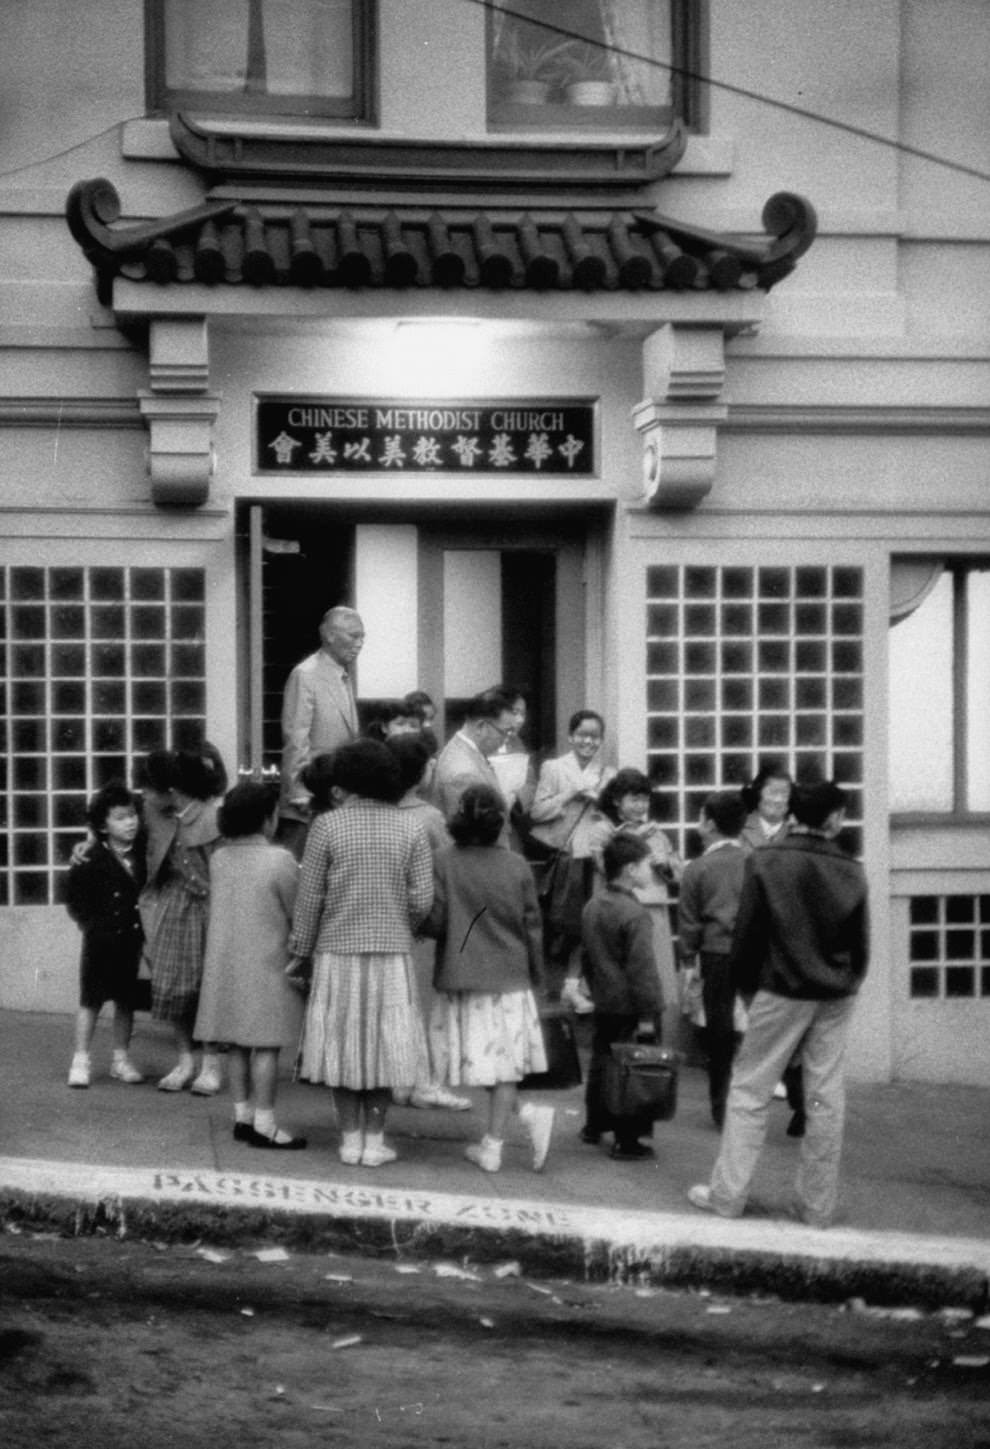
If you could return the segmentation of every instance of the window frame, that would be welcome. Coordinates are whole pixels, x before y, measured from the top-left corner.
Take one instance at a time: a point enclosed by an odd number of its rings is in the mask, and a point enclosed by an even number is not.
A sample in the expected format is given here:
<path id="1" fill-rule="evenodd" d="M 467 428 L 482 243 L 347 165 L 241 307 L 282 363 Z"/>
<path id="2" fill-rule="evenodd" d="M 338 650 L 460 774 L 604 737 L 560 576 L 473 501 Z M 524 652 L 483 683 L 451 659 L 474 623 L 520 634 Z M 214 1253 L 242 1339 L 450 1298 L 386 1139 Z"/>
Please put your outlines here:
<path id="1" fill-rule="evenodd" d="M 514 133 L 524 130 L 534 132 L 563 130 L 581 132 L 632 129 L 644 131 L 671 127 L 680 120 L 689 132 L 702 132 L 708 125 L 707 87 L 703 79 L 707 69 L 709 24 L 709 0 L 671 0 L 671 105 L 663 107 L 629 106 L 591 107 L 569 106 L 557 101 L 521 106 L 497 98 L 491 61 L 494 17 L 491 7 L 486 7 L 485 30 L 485 68 L 487 128 L 490 133 Z"/>
<path id="2" fill-rule="evenodd" d="M 243 92 L 212 92 L 190 89 L 168 89 L 165 78 L 165 0 L 145 0 L 145 76 L 146 104 L 149 116 L 166 116 L 174 112 L 231 116 L 252 120 L 268 118 L 323 121 L 333 123 L 367 123 L 374 120 L 378 85 L 377 64 L 377 0 L 351 0 L 354 69 L 352 97 L 342 98 L 308 95 L 250 95 Z M 246 9 L 252 0 L 244 0 Z"/>
<path id="3" fill-rule="evenodd" d="M 967 809 L 969 766 L 968 711 L 969 612 L 966 585 L 967 577 L 974 572 L 990 573 L 990 556 L 971 554 L 942 554 L 928 553 L 916 555 L 897 553 L 892 558 L 924 559 L 939 563 L 952 582 L 951 736 L 953 756 L 952 769 L 952 804 L 948 810 L 892 810 L 890 816 L 891 826 L 904 828 L 919 825 L 978 826 L 990 824 L 990 811 Z"/>

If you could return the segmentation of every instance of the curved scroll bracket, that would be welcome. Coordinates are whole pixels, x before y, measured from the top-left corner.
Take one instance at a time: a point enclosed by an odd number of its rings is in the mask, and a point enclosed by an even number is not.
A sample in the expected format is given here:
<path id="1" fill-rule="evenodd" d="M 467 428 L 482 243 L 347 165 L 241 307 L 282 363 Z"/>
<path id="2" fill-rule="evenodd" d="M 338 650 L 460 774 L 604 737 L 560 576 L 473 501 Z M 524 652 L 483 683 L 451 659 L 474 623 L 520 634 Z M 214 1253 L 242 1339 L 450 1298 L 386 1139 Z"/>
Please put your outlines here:
<path id="1" fill-rule="evenodd" d="M 718 250 L 736 258 L 746 270 L 755 273 L 756 285 L 767 290 L 793 270 L 797 260 L 810 248 L 817 234 L 817 215 L 810 201 L 795 193 L 779 192 L 770 197 L 764 206 L 761 218 L 764 229 L 773 240 L 757 244 L 732 239 L 724 234 L 690 226 L 656 213 L 634 212 L 637 228 L 645 235 L 664 233 L 686 252 L 695 253 Z"/>
<path id="2" fill-rule="evenodd" d="M 77 182 L 70 190 L 66 204 L 66 219 L 72 235 L 92 264 L 101 272 L 114 272 L 122 261 L 142 254 L 158 239 L 172 237 L 228 214 L 235 209 L 237 202 L 205 202 L 162 220 L 114 228 L 121 215 L 120 197 L 112 183 L 104 177 Z"/>

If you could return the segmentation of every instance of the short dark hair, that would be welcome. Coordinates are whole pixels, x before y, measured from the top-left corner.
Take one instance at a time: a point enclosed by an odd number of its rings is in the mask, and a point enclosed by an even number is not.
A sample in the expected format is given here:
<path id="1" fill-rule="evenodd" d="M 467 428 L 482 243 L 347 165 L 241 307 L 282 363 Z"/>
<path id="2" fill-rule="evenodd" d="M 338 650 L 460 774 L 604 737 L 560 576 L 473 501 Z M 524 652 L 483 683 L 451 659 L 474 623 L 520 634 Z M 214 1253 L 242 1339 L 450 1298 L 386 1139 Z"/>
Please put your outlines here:
<path id="1" fill-rule="evenodd" d="M 606 881 L 614 881 L 626 866 L 638 862 L 650 855 L 650 847 L 642 837 L 626 833 L 618 833 L 607 841 L 601 853 Z"/>
<path id="2" fill-rule="evenodd" d="M 332 787 L 336 782 L 334 771 L 335 752 L 324 752 L 317 755 L 304 766 L 300 774 L 301 785 L 311 794 L 311 807 L 315 813 L 321 813 L 333 807 Z"/>
<path id="3" fill-rule="evenodd" d="M 213 788 L 211 792 L 213 796 L 222 796 L 227 793 L 229 786 L 229 780 L 226 767 L 218 747 L 208 740 L 204 740 L 200 749 L 200 753 L 204 760 L 212 767 L 213 775 Z"/>
<path id="4" fill-rule="evenodd" d="M 182 750 L 176 754 L 173 788 L 193 799 L 205 801 L 216 795 L 219 779 L 215 761 L 198 750 Z"/>
<path id="5" fill-rule="evenodd" d="M 398 719 L 420 719 L 418 713 L 407 705 L 405 701 L 395 700 L 388 700 L 382 702 L 377 706 L 368 722 L 365 732 L 369 738 L 383 740 L 387 738 L 387 726 Z"/>
<path id="6" fill-rule="evenodd" d="M 97 836 L 104 832 L 110 811 L 116 808 L 129 808 L 137 812 L 138 804 L 136 797 L 122 781 L 116 780 L 108 783 L 93 795 L 88 802 L 86 814 L 87 825 Z"/>
<path id="7" fill-rule="evenodd" d="M 174 751 L 162 749 L 149 752 L 137 765 L 135 772 L 136 780 L 140 789 L 149 788 L 158 793 L 164 794 L 170 790 L 175 782 L 176 768 L 176 756 Z"/>
<path id="8" fill-rule="evenodd" d="M 599 725 L 603 736 L 605 732 L 605 725 L 603 717 L 596 711 L 586 708 L 575 711 L 571 716 L 568 723 L 568 736 L 573 735 L 583 722 L 587 720 L 595 720 Z"/>
<path id="9" fill-rule="evenodd" d="M 233 787 L 226 795 L 218 813 L 218 823 L 223 836 L 230 839 L 239 838 L 261 833 L 265 824 L 278 806 L 278 790 L 271 785 L 253 781 L 244 781 Z"/>
<path id="10" fill-rule="evenodd" d="M 524 691 L 513 684 L 503 682 L 495 687 L 497 691 L 506 696 L 511 702 L 510 707 L 514 707 L 517 701 L 521 701 L 525 705 L 527 702 L 527 697 Z"/>
<path id="11" fill-rule="evenodd" d="M 618 802 L 625 796 L 631 794 L 652 794 L 649 778 L 636 768 L 626 767 L 619 770 L 613 778 L 606 784 L 599 797 L 599 808 L 615 823 L 619 823 Z"/>
<path id="12" fill-rule="evenodd" d="M 793 785 L 792 775 L 785 764 L 777 759 L 763 763 L 750 783 L 743 787 L 742 793 L 744 801 L 750 811 L 758 808 L 763 789 L 770 780 L 777 779 L 786 781 L 789 785 Z"/>
<path id="13" fill-rule="evenodd" d="M 498 687 L 494 687 L 475 695 L 467 704 L 465 714 L 466 720 L 495 720 L 502 714 L 512 711 L 515 698 L 520 697 L 516 694 L 508 694 Z"/>
<path id="14" fill-rule="evenodd" d="M 434 701 L 428 692 L 424 690 L 419 689 L 408 692 L 404 697 L 403 702 L 410 710 L 420 711 L 426 708 L 436 708 Z"/>
<path id="15" fill-rule="evenodd" d="M 794 785 L 791 792 L 790 811 L 799 824 L 811 829 L 821 829 L 834 811 L 846 809 L 847 798 L 844 790 L 833 781 L 810 784 Z"/>
<path id="16" fill-rule="evenodd" d="M 504 825 L 505 817 L 501 799 L 489 785 L 477 784 L 466 787 L 460 798 L 458 807 L 448 826 L 449 832 L 458 846 L 478 845 L 491 846 L 498 840 Z"/>
<path id="17" fill-rule="evenodd" d="M 333 784 L 350 793 L 372 800 L 394 804 L 403 794 L 399 765 L 395 756 L 383 742 L 370 739 L 358 739 L 341 745 L 334 753 L 332 770 Z"/>
<path id="18" fill-rule="evenodd" d="M 731 838 L 739 837 L 746 822 L 748 808 L 740 791 L 718 791 L 708 795 L 701 806 L 702 812 L 722 835 Z"/>
<path id="19" fill-rule="evenodd" d="M 436 751 L 435 742 L 432 749 L 422 735 L 410 733 L 392 736 L 385 740 L 386 747 L 398 762 L 403 794 L 414 788 L 422 779 L 430 760 Z"/>

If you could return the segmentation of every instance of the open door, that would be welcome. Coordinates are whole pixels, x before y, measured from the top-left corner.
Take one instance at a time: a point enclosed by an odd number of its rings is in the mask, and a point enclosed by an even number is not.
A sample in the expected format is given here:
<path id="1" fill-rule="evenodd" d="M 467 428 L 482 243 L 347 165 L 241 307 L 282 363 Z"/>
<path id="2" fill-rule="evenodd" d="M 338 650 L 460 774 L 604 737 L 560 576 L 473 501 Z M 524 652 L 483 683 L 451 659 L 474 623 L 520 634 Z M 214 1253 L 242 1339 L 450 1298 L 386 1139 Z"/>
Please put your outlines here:
<path id="1" fill-rule="evenodd" d="M 365 719 L 380 698 L 399 697 L 414 688 L 426 689 L 438 704 L 437 736 L 445 739 L 459 724 L 464 705 L 473 694 L 496 683 L 509 683 L 524 692 L 529 704 L 527 742 L 532 752 L 554 752 L 566 736 L 566 721 L 573 710 L 586 704 L 589 646 L 597 662 L 601 643 L 586 638 L 588 558 L 598 554 L 590 521 L 541 524 L 482 515 L 450 524 L 432 520 L 404 521 L 403 530 L 414 538 L 402 568 L 357 569 L 355 557 L 381 520 L 344 518 L 339 510 L 289 503 L 249 506 L 243 528 L 246 593 L 242 639 L 245 674 L 243 687 L 244 761 L 251 769 L 278 764 L 281 750 L 280 713 L 285 680 L 294 664 L 318 647 L 318 625 L 325 610 L 338 602 L 363 606 L 354 589 L 358 574 L 370 636 L 357 671 L 359 706 Z"/>

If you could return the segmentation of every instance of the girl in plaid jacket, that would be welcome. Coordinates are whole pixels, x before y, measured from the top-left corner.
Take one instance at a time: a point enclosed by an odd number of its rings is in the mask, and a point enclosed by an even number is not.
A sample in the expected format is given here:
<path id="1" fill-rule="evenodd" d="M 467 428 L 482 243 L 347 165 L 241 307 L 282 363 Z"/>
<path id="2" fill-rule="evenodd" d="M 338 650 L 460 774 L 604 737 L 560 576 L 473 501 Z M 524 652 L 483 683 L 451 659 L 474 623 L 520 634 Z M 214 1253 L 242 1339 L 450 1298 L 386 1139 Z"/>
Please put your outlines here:
<path id="1" fill-rule="evenodd" d="M 307 838 L 290 942 L 289 975 L 298 973 L 298 959 L 313 956 L 312 982 L 304 1027 L 300 1071 L 301 1078 L 331 1086 L 341 1132 L 339 1155 L 344 1164 L 379 1167 L 396 1159 L 396 1152 L 384 1143 L 385 1116 L 394 1091 L 410 1093 L 425 1046 L 412 953 L 413 936 L 432 903 L 432 854 L 425 830 L 412 813 L 396 808 L 401 792 L 400 768 L 392 752 L 381 742 L 363 739 L 339 747 L 332 760 L 334 808 L 316 816 Z"/>

